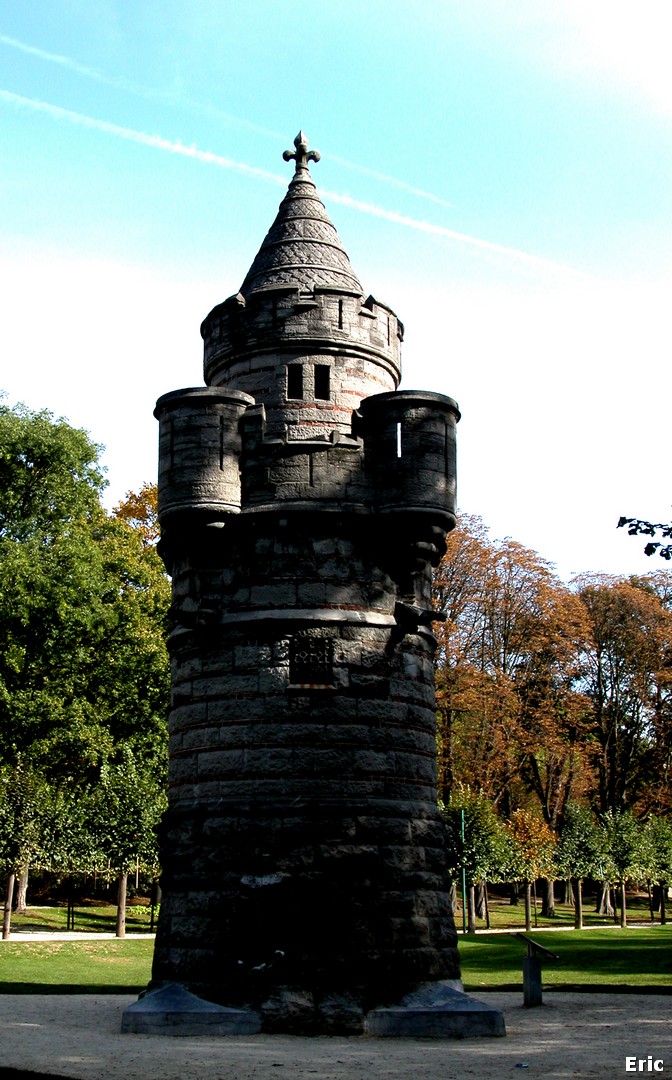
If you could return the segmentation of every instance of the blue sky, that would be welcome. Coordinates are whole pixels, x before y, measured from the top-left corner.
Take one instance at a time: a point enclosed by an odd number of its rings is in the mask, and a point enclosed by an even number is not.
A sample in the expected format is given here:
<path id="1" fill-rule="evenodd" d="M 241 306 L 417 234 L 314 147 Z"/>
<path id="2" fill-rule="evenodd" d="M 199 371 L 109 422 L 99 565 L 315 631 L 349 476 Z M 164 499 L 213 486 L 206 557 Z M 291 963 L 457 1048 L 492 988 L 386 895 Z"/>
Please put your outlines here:
<path id="1" fill-rule="evenodd" d="M 672 252 L 672 9 L 667 0 L 501 0 L 396 0 L 251 0 L 245 5 L 227 0 L 42 0 L 32 5 L 0 0 L 0 353 L 7 396 L 64 416 L 106 446 L 110 505 L 156 473 L 156 433 L 152 407 L 161 392 L 202 382 L 199 323 L 213 306 L 237 290 L 274 216 L 292 171 L 280 157 L 301 126 L 323 156 L 312 172 L 364 288 L 391 305 L 406 325 L 403 386 L 444 392 L 459 400 L 459 501 L 463 510 L 481 515 L 496 536 L 510 535 L 556 564 L 565 579 L 580 571 L 645 572 L 665 565 L 642 556 L 642 544 L 613 528 L 621 512 L 665 521 L 672 516 L 669 448 Z"/>

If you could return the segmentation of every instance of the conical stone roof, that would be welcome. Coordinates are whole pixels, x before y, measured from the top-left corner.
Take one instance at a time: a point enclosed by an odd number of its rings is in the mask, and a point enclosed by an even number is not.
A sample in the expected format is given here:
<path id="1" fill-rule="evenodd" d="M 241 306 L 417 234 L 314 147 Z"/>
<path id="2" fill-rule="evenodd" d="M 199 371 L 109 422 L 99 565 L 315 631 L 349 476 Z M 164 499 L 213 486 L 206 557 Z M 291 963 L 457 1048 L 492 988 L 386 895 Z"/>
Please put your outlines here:
<path id="1" fill-rule="evenodd" d="M 294 141 L 295 151 L 285 151 L 283 158 L 296 160 L 296 170 L 276 217 L 240 289 L 240 293 L 246 299 L 257 290 L 280 285 L 297 286 L 303 289 L 311 289 L 316 286 L 338 288 L 363 295 L 363 289 L 352 268 L 349 258 L 318 194 L 308 168 L 308 160 L 318 161 L 320 156 L 317 151 L 308 151 L 306 135 L 301 130 Z"/>

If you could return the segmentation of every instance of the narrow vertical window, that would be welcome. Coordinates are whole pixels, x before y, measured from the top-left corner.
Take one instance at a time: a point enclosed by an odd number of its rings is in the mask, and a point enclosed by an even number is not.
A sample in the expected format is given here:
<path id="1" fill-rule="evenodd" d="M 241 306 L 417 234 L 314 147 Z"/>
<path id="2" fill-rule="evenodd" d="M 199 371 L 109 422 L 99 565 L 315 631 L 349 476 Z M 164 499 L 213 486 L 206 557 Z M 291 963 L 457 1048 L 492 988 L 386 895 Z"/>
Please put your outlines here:
<path id="1" fill-rule="evenodd" d="M 343 329 L 343 299 L 339 297 L 338 304 L 338 325 L 339 329 Z"/>
<path id="2" fill-rule="evenodd" d="M 219 422 L 219 467 L 222 472 L 224 470 L 225 454 L 225 425 L 224 416 L 220 415 Z"/>
<path id="3" fill-rule="evenodd" d="M 287 367 L 287 398 L 300 399 L 303 397 L 303 366 L 299 364 L 293 364 Z"/>
<path id="4" fill-rule="evenodd" d="M 330 396 L 330 369 L 329 365 L 317 364 L 314 369 L 314 378 L 315 398 L 321 400 L 329 400 Z"/>
<path id="5" fill-rule="evenodd" d="M 397 458 L 402 458 L 402 427 L 401 422 L 397 422 L 396 427 L 396 454 Z"/>

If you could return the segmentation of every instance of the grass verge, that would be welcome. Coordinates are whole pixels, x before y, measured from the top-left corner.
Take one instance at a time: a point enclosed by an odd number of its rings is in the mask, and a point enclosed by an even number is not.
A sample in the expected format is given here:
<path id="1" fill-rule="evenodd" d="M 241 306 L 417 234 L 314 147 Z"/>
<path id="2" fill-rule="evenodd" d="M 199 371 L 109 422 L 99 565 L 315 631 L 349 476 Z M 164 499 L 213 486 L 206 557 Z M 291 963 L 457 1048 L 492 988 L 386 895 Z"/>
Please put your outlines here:
<path id="1" fill-rule="evenodd" d="M 139 993 L 149 982 L 154 940 L 119 939 L 115 940 L 68 942 L 59 941 L 43 942 L 0 943 L 0 993 Z"/>
<path id="2" fill-rule="evenodd" d="M 65 931 L 67 927 L 67 907 L 63 905 L 51 905 L 43 907 L 29 907 L 24 914 L 14 913 L 11 920 L 11 930 L 36 931 Z M 97 932 L 115 932 L 117 912 L 116 905 L 98 902 L 89 902 L 76 906 L 74 913 L 74 923 L 76 931 Z M 127 912 L 126 927 L 128 933 L 149 931 L 151 910 L 148 903 L 138 904 L 130 904 Z"/>
<path id="3" fill-rule="evenodd" d="M 559 960 L 542 960 L 543 984 L 547 989 L 566 990 L 672 992 L 672 928 L 667 925 L 642 929 L 612 929 L 557 932 L 544 932 L 538 939 L 541 946 L 559 955 Z M 460 937 L 459 946 L 464 984 L 467 991 L 490 990 L 522 990 L 522 960 L 527 951 L 525 943 L 512 934 L 482 934 L 477 937 Z M 533 931 L 529 936 L 535 941 Z"/>
<path id="4" fill-rule="evenodd" d="M 31 942 L 0 942 L 0 993 L 139 993 L 149 982 L 154 941 L 128 938 L 120 940 Z M 614 991 L 672 993 L 672 927 L 657 927 L 642 929 L 620 929 L 549 932 L 540 935 L 540 944 L 559 955 L 559 960 L 543 962 L 543 979 L 545 988 L 559 990 Z M 473 938 L 460 938 L 459 945 L 465 989 L 471 992 L 482 990 L 522 990 L 522 960 L 526 950 L 526 944 L 512 934 L 486 934 Z"/>

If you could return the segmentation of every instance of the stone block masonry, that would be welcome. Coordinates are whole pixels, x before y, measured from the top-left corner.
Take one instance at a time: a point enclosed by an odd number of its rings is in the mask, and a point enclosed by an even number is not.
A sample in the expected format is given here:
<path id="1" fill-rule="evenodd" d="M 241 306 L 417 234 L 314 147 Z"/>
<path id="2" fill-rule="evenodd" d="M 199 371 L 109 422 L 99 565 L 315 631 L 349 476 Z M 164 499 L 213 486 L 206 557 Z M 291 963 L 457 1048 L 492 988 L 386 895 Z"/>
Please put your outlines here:
<path id="1" fill-rule="evenodd" d="M 455 930 L 450 908 L 445 826 L 437 808 L 433 653 L 431 575 L 455 521 L 455 401 L 440 394 L 399 392 L 401 324 L 391 309 L 364 293 L 314 187 L 307 162 L 316 158 L 301 133 L 295 142 L 296 171 L 276 218 L 238 294 L 216 307 L 203 323 L 206 387 L 173 391 L 156 403 L 160 429 L 159 504 L 162 555 L 173 582 L 169 802 L 162 833 L 163 894 L 150 989 L 176 984 L 183 992 L 230 1011 L 193 1019 L 193 998 L 186 997 L 184 1028 L 310 1033 L 363 1033 L 371 1014 L 371 1033 L 406 1034 L 423 1022 L 427 1033 L 454 1035 L 461 1022 L 439 1018 L 459 975 Z M 126 1029 L 157 1030 L 158 996 L 136 1011 Z M 409 1020 L 408 1007 L 421 987 L 433 1019 Z"/>

